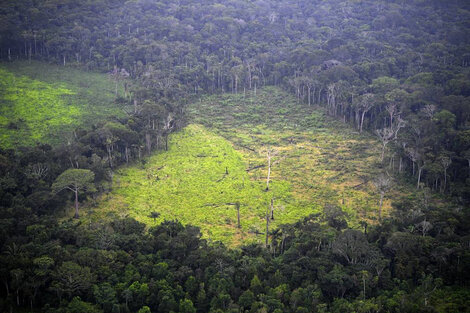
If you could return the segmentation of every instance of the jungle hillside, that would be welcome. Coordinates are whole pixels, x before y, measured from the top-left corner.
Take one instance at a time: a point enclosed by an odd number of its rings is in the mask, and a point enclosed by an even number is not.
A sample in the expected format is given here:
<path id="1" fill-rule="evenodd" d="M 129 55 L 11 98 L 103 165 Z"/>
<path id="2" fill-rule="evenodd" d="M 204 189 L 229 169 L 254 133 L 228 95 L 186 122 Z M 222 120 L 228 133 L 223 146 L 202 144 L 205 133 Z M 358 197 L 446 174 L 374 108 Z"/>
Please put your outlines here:
<path id="1" fill-rule="evenodd" d="M 255 0 L 99 0 L 0 0 L 0 312 L 84 313 L 191 313 L 370 312 L 470 312 L 470 2 L 462 0 Z"/>

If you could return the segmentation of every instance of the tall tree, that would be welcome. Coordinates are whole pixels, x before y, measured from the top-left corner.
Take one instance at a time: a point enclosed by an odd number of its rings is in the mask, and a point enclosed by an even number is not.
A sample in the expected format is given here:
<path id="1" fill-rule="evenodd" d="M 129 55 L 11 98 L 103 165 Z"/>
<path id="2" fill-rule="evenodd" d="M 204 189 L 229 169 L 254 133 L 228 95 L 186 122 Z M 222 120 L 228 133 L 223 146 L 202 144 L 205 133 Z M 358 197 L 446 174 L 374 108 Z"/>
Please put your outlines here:
<path id="1" fill-rule="evenodd" d="M 57 193 L 65 189 L 72 191 L 75 195 L 75 213 L 74 217 L 79 219 L 78 195 L 79 191 L 87 191 L 91 192 L 95 190 L 94 181 L 95 176 L 93 172 L 89 170 L 85 169 L 68 169 L 58 176 L 52 185 L 53 192 Z"/>

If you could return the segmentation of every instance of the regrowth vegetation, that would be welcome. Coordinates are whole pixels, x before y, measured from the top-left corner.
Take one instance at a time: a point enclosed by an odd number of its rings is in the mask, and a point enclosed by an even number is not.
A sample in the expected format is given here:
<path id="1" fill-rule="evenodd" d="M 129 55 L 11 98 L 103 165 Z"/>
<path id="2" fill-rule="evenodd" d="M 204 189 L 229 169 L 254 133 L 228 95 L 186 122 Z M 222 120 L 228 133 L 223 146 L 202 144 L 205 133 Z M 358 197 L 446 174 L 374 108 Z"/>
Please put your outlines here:
<path id="1" fill-rule="evenodd" d="M 325 206 L 337 206 L 347 213 L 352 226 L 359 227 L 359 222 L 375 223 L 379 217 L 382 204 L 380 193 L 373 183 L 378 171 L 376 167 L 380 153 L 380 144 L 372 137 L 364 136 L 324 115 L 321 111 L 297 103 L 295 98 L 276 88 L 264 88 L 255 95 L 225 95 L 204 97 L 189 106 L 188 117 L 192 124 L 169 137 L 169 151 L 157 153 L 140 164 L 117 170 L 114 176 L 112 193 L 103 197 L 103 202 L 92 210 L 100 217 L 113 213 L 118 216 L 127 214 L 151 226 L 169 219 L 201 227 L 205 238 L 222 241 L 232 246 L 252 241 L 265 242 L 267 210 L 269 215 L 269 229 L 274 230 L 281 224 L 291 223 L 311 214 L 321 212 Z M 383 205 L 386 212 L 390 209 L 390 198 L 388 194 Z M 271 169 L 267 191 L 269 165 L 268 150 L 271 158 Z M 242 227 L 238 228 L 237 204 Z M 401 194 L 398 187 L 392 194 Z M 154 218 L 153 212 L 159 213 L 159 217 Z"/>
<path id="2" fill-rule="evenodd" d="M 105 119 L 113 117 L 122 117 L 124 113 L 121 107 L 115 101 L 115 85 L 112 79 L 103 74 L 98 74 L 36 62 L 15 62 L 11 64 L 1 64 L 0 69 L 0 148 L 9 148 L 34 145 L 38 143 L 49 143 L 56 144 L 65 142 L 65 137 L 70 136 L 71 132 L 78 127 L 90 128 L 93 124 Z M 120 95 L 122 95 L 122 87 L 120 83 L 119 88 Z"/>

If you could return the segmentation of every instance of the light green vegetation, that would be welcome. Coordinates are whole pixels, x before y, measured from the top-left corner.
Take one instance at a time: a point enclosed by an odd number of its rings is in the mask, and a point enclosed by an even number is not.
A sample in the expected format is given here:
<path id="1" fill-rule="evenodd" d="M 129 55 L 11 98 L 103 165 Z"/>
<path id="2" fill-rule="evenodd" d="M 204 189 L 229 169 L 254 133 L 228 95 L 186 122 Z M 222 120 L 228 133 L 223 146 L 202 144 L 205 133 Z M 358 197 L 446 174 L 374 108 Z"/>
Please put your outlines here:
<path id="1" fill-rule="evenodd" d="M 98 219 L 109 214 L 129 215 L 151 226 L 159 223 L 164 219 L 178 219 L 184 223 L 200 226 L 206 239 L 221 241 L 231 246 L 252 241 L 263 242 L 266 224 L 265 215 L 271 201 L 274 197 L 274 218 L 269 229 L 273 229 L 281 224 L 294 222 L 307 215 L 321 212 L 323 207 L 328 204 L 339 205 L 348 213 L 351 227 L 358 226 L 359 220 L 364 219 L 372 223 L 377 220 L 378 202 L 379 197 L 372 183 L 377 173 L 377 164 L 381 149 L 375 138 L 358 134 L 355 130 L 327 117 L 318 109 L 299 104 L 293 97 L 276 88 L 266 88 L 249 98 L 242 95 L 217 95 L 204 97 L 187 108 L 191 124 L 181 131 L 171 135 L 169 152 L 159 152 L 150 158 L 144 166 L 133 166 L 120 169 L 115 175 L 113 192 L 105 196 L 96 209 L 90 210 L 90 218 Z M 267 150 L 272 150 L 273 162 L 270 189 L 266 192 L 267 160 Z M 241 229 L 237 229 L 237 212 L 233 204 L 240 201 Z M 390 208 L 390 201 L 386 200 L 384 206 L 385 215 Z M 155 220 L 151 217 L 151 212 L 157 212 L 162 215 Z"/>
<path id="2" fill-rule="evenodd" d="M 125 208 L 131 216 L 150 225 L 154 225 L 154 220 L 150 217 L 151 212 L 158 212 L 162 214 L 155 222 L 159 223 L 165 219 L 177 219 L 186 224 L 193 224 L 201 227 L 208 238 L 229 242 L 234 240 L 247 239 L 250 233 L 263 230 L 264 220 L 272 192 L 265 192 L 265 186 L 261 181 L 251 180 L 246 170 L 246 163 L 241 153 L 235 150 L 227 140 L 208 131 L 202 126 L 192 124 L 172 136 L 169 151 L 153 155 L 143 167 L 133 166 L 119 170 L 114 181 L 113 192 L 101 206 L 117 212 Z M 294 205 L 290 185 L 286 180 L 273 181 L 272 188 L 281 203 L 287 206 L 286 210 L 275 213 L 279 218 L 293 220 L 300 216 L 295 216 L 295 210 L 290 210 Z M 236 202 L 240 202 L 241 230 L 237 228 Z"/>
<path id="3" fill-rule="evenodd" d="M 66 67 L 55 66 L 39 62 L 14 62 L 0 64 L 0 148 L 11 148 L 23 145 L 32 145 L 36 143 L 47 143 L 56 144 L 61 142 L 72 131 L 78 126 L 87 128 L 99 121 L 114 116 L 119 117 L 125 113 L 114 103 L 115 93 L 115 83 L 104 74 L 86 72 Z"/>

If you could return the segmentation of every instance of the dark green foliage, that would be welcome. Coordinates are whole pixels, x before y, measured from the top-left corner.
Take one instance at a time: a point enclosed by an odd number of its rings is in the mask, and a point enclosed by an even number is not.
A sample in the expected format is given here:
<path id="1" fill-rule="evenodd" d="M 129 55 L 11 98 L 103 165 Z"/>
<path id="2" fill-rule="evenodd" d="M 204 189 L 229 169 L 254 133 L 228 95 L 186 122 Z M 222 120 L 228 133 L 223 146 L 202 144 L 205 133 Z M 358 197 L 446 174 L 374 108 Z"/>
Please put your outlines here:
<path id="1" fill-rule="evenodd" d="M 123 312 L 195 312 L 244 310 L 250 312 L 265 308 L 270 312 L 342 312 L 350 310 L 375 310 L 379 307 L 388 312 L 419 311 L 417 310 L 447 312 L 465 307 L 467 290 L 464 285 L 468 278 L 470 261 L 464 248 L 468 236 L 454 234 L 453 240 L 448 236 L 450 224 L 459 233 L 465 227 L 468 214 L 461 212 L 448 212 L 446 225 L 439 226 L 443 231 L 431 231 L 425 237 L 419 232 L 398 232 L 394 229 L 401 221 L 394 218 L 385 220 L 382 227 L 371 226 L 369 235 L 350 229 L 340 231 L 325 224 L 319 224 L 316 217 L 310 217 L 293 225 L 281 227 L 283 240 L 273 244 L 269 250 L 251 245 L 235 251 L 216 245 L 208 245 L 192 227 L 184 227 L 178 222 L 166 222 L 153 228 L 151 232 L 143 232 L 143 225 L 129 219 L 117 219 L 105 225 L 87 225 L 74 223 L 67 225 L 45 224 L 46 220 L 36 220 L 25 231 L 18 228 L 10 233 L 0 258 L 2 281 L 9 290 L 3 289 L 3 310 L 30 305 L 54 312 L 114 312 L 119 310 Z M 108 228 L 114 235 L 116 242 L 127 242 L 131 236 L 134 244 L 112 245 L 105 249 L 97 248 L 93 240 L 86 239 L 99 237 L 99 228 Z M 432 211 L 424 211 L 425 219 L 438 226 Z M 38 245 L 30 240 L 41 232 L 40 228 L 46 231 Z M 73 244 L 70 238 L 76 238 Z"/>
<path id="2" fill-rule="evenodd" d="M 0 57 L 4 63 L 20 59 L 33 59 L 108 73 L 115 88 L 115 102 L 126 112 L 65 134 L 64 144 L 53 146 L 43 144 L 45 110 L 34 115 L 29 99 L 38 99 L 34 109 L 46 106 L 70 126 L 80 110 L 65 110 L 62 99 L 71 93 L 66 89 L 49 89 L 50 98 L 41 99 L 34 91 L 52 87 L 37 80 L 24 97 L 17 90 L 5 91 L 15 78 L 9 76 L 1 90 L 13 101 L 21 100 L 23 112 L 9 112 L 12 103 L 2 103 L 0 127 L 21 140 L 23 132 L 34 135 L 25 148 L 3 143 L 12 150 L 0 150 L 0 311 L 89 312 L 469 312 L 470 234 L 468 203 L 470 198 L 470 71 L 469 2 L 464 0 L 442 1 L 349 1 L 335 0 L 197 1 L 55 1 L 21 1 L 0 1 Z M 144 225 L 130 218 L 109 217 L 105 222 L 70 220 L 64 211 L 69 194 L 52 192 L 70 184 L 70 172 L 84 178 L 82 186 L 100 182 L 99 191 L 104 196 L 112 187 L 113 170 L 121 164 L 140 161 L 157 149 L 168 149 L 168 134 L 185 124 L 184 103 L 200 93 L 232 92 L 247 101 L 256 97 L 261 86 L 278 85 L 296 95 L 299 102 L 320 107 L 328 114 L 354 126 L 358 131 L 375 130 L 383 144 L 384 160 L 379 166 L 385 171 L 403 173 L 423 194 L 418 198 L 394 199 L 395 210 L 380 222 L 363 223 L 364 230 L 349 229 L 343 211 L 334 205 L 325 207 L 323 216 L 310 216 L 292 225 L 283 225 L 273 231 L 269 248 L 252 245 L 233 250 L 203 241 L 198 228 L 169 220 L 147 231 Z M 265 118 L 263 106 L 251 103 L 250 110 L 233 117 L 257 122 Z M 292 128 L 320 126 L 322 122 L 314 114 Z M 450 198 L 447 203 L 432 203 L 429 192 L 438 192 Z M 25 85 L 32 84 L 35 77 L 24 80 Z"/>

